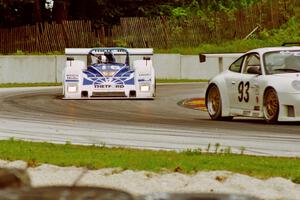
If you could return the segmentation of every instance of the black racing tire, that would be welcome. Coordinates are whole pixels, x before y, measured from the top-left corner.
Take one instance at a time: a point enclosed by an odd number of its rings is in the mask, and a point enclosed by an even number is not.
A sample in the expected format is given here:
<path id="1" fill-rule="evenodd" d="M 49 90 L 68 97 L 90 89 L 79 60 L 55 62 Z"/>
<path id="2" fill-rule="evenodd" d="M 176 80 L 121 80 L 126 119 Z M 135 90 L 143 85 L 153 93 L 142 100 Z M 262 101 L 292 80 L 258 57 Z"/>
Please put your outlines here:
<path id="1" fill-rule="evenodd" d="M 272 88 L 268 88 L 265 92 L 264 94 L 263 105 L 263 112 L 265 119 L 267 123 L 276 123 L 278 120 L 280 106 L 278 96 L 276 91 Z"/>
<path id="2" fill-rule="evenodd" d="M 156 80 L 155 78 L 154 87 L 153 97 L 156 97 L 156 91 L 157 87 Z"/>
<path id="3" fill-rule="evenodd" d="M 211 119 L 216 120 L 221 120 L 222 116 L 222 102 L 220 92 L 217 86 L 213 84 L 214 85 L 209 86 L 206 93 L 206 106 L 208 113 L 211 118 Z"/>

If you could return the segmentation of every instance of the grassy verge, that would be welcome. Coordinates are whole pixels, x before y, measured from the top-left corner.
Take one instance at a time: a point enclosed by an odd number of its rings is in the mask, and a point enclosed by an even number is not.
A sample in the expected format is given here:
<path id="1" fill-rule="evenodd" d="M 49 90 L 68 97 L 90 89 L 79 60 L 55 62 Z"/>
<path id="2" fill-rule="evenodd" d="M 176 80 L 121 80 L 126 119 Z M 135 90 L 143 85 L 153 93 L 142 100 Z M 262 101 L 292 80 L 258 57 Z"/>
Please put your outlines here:
<path id="1" fill-rule="evenodd" d="M 244 53 L 250 50 L 258 48 L 267 47 L 276 47 L 281 46 L 283 42 L 281 41 L 274 41 L 258 39 L 249 39 L 247 40 L 236 40 L 218 43 L 205 44 L 201 44 L 197 47 L 193 48 L 183 47 L 179 48 L 163 49 L 157 49 L 156 48 L 155 53 L 172 53 L 186 55 L 197 55 L 200 53 Z M 285 41 L 287 40 L 282 40 Z"/>
<path id="2" fill-rule="evenodd" d="M 202 79 L 157 79 L 156 82 L 159 83 L 184 83 L 199 82 L 208 82 L 208 80 Z"/>
<path id="3" fill-rule="evenodd" d="M 61 83 L 9 83 L 5 84 L 0 84 L 0 88 L 5 88 L 22 87 L 32 87 L 55 86 L 60 86 L 63 84 Z M 197 79 L 157 79 L 157 83 L 173 83 L 196 82 L 207 82 L 207 80 Z"/>
<path id="4" fill-rule="evenodd" d="M 119 167 L 123 169 L 144 170 L 157 172 L 166 171 L 179 171 L 185 173 L 193 173 L 198 171 L 221 170 L 228 170 L 233 172 L 245 174 L 261 178 L 266 178 L 278 176 L 290 179 L 296 183 L 300 183 L 300 158 L 294 158 L 264 157 L 219 153 L 201 153 L 201 151 L 190 150 L 179 153 L 172 151 L 160 151 L 142 150 L 119 148 L 106 148 L 104 145 L 100 146 L 84 146 L 74 145 L 67 143 L 64 145 L 45 143 L 30 142 L 11 140 L 2 140 L 0 143 L 0 159 L 9 160 L 22 160 L 27 161 L 32 167 L 42 163 L 54 164 L 60 166 L 69 166 L 86 167 L 90 169 L 95 169 L 111 167 Z"/>
<path id="5" fill-rule="evenodd" d="M 20 87 L 35 87 L 50 86 L 59 86 L 63 84 L 60 83 L 8 83 L 4 84 L 0 84 L 0 88 L 5 88 Z"/>

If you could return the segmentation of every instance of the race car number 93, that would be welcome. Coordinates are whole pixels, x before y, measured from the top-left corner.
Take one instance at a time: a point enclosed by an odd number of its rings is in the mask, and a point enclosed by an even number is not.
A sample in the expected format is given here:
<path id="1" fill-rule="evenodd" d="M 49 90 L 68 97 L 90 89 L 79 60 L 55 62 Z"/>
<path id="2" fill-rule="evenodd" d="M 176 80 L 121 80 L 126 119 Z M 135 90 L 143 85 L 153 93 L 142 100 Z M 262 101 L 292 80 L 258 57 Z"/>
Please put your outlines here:
<path id="1" fill-rule="evenodd" d="M 239 102 L 242 102 L 244 100 L 247 104 L 249 101 L 249 93 L 250 83 L 248 82 L 244 83 L 243 81 L 239 83 L 238 87 L 238 91 L 239 95 L 238 98 Z"/>

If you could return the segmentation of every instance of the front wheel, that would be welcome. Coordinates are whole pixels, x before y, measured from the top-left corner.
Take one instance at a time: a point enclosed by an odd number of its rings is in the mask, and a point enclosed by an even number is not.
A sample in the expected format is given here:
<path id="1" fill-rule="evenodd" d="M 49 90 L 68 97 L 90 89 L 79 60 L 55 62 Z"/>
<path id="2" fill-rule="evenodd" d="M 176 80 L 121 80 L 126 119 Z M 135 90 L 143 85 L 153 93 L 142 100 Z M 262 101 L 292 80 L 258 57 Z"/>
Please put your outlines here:
<path id="1" fill-rule="evenodd" d="M 263 111 L 266 122 L 270 123 L 274 123 L 277 122 L 279 113 L 279 102 L 278 97 L 276 91 L 272 88 L 268 89 L 267 89 L 264 95 L 264 100 Z"/>

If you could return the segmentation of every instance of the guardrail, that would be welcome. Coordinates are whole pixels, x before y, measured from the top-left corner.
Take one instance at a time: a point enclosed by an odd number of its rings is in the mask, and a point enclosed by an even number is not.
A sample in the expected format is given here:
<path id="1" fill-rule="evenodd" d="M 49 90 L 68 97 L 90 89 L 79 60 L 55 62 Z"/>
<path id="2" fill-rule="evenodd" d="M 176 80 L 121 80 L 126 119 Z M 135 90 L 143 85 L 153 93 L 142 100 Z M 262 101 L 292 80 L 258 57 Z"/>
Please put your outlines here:
<path id="1" fill-rule="evenodd" d="M 235 59 L 242 54 L 205 54 L 206 58 L 206 62 L 200 62 L 198 55 L 163 54 L 154 54 L 153 59 L 154 67 L 156 71 L 156 77 L 160 79 L 209 79 L 227 68 Z M 51 56 L 33 56 L 0 56 L 0 83 L 24 83 L 47 82 L 62 82 L 62 70 L 65 65 L 66 57 L 65 55 Z M 86 56 L 76 56 L 76 58 L 86 61 Z M 132 59 L 137 59 L 141 56 L 133 56 Z"/>

